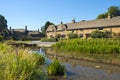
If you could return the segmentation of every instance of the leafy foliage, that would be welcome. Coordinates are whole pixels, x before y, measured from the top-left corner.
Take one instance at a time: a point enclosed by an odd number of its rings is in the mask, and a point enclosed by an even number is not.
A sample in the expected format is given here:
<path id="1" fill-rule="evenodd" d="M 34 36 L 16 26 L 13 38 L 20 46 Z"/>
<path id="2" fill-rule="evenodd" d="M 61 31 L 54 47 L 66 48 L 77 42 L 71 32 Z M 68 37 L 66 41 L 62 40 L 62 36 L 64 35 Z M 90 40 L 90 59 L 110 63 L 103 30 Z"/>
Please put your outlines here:
<path id="1" fill-rule="evenodd" d="M 117 6 L 110 6 L 108 9 L 108 13 L 110 13 L 112 17 L 120 16 L 120 8 Z"/>
<path id="2" fill-rule="evenodd" d="M 47 28 L 48 28 L 49 25 L 55 25 L 51 22 L 47 21 L 44 26 L 41 27 L 42 34 L 43 33 L 45 33 Z"/>
<path id="3" fill-rule="evenodd" d="M 108 9 L 108 11 L 102 14 L 99 14 L 96 19 L 98 19 L 107 18 L 109 13 L 111 17 L 113 17 L 120 16 L 120 7 L 116 6 L 110 6 Z"/>
<path id="4" fill-rule="evenodd" d="M 0 36 L 0 41 L 4 40 L 3 39 L 3 36 Z"/>
<path id="5" fill-rule="evenodd" d="M 32 54 L 31 52 L 28 52 L 28 50 L 21 49 L 19 48 L 20 49 L 15 49 L 10 46 L 4 44 L 0 44 L 0 69 L 1 67 L 0 72 L 0 80 L 35 80 L 42 79 L 44 78 L 44 74 L 43 70 L 39 67 L 40 65 L 40 64 L 44 63 L 44 61 L 43 56 L 42 58 L 40 54 L 39 56 L 36 52 L 36 54 Z"/>
<path id="6" fill-rule="evenodd" d="M 91 37 L 94 38 L 110 38 L 112 33 L 108 31 L 102 32 L 104 31 L 95 30 L 97 31 L 93 31 L 91 34 Z"/>
<path id="7" fill-rule="evenodd" d="M 104 14 L 99 14 L 97 17 L 97 19 L 100 19 L 107 18 L 108 14 L 109 13 L 102 13 Z"/>
<path id="8" fill-rule="evenodd" d="M 7 21 L 4 16 L 0 15 L 0 33 L 3 29 L 7 29 Z"/>
<path id="9" fill-rule="evenodd" d="M 78 35 L 74 33 L 70 33 L 69 35 L 68 33 L 68 38 L 71 39 L 79 37 L 78 36 Z"/>

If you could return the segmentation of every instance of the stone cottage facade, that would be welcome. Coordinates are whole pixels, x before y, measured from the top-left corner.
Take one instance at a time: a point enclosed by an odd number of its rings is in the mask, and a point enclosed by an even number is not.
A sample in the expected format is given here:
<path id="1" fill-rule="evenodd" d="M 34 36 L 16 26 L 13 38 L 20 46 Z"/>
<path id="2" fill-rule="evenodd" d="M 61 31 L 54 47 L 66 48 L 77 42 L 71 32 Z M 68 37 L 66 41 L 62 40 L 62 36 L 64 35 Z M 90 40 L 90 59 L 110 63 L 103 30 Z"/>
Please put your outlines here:
<path id="1" fill-rule="evenodd" d="M 26 25 L 25 28 L 21 29 L 12 29 L 10 26 L 9 31 L 10 35 L 12 36 L 14 40 L 40 40 L 41 36 L 42 37 L 44 36 L 40 33 L 39 29 L 37 30 L 28 30 Z"/>
<path id="2" fill-rule="evenodd" d="M 51 25 L 47 28 L 46 33 L 48 38 L 52 38 L 58 35 L 59 35 L 63 38 L 69 38 L 66 36 L 70 33 L 75 33 L 79 36 L 78 37 L 84 38 L 88 38 L 90 36 L 91 32 L 96 31 L 94 30 L 109 31 L 113 33 L 120 33 L 120 16 L 112 18 L 111 19 L 109 15 L 108 18 L 102 19 L 91 20 L 87 21 L 83 20 L 79 22 L 77 22 L 74 20 L 71 21 L 73 22 L 64 24 L 61 22 L 61 24 L 55 25 Z"/>

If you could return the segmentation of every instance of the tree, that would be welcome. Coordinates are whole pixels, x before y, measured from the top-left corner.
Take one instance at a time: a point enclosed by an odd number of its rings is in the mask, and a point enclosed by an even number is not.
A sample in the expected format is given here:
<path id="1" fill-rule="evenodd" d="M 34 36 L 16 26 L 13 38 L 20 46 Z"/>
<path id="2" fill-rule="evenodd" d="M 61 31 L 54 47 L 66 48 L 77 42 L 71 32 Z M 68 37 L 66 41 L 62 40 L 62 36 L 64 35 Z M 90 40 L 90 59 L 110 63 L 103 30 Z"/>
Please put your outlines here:
<path id="1" fill-rule="evenodd" d="M 108 8 L 108 14 L 109 12 L 112 17 L 120 16 L 120 8 L 116 6 L 112 6 Z"/>
<path id="2" fill-rule="evenodd" d="M 4 38 L 5 39 L 9 36 L 9 32 L 8 29 L 3 29 L 1 33 L 1 34 Z"/>
<path id="3" fill-rule="evenodd" d="M 107 18 L 108 14 L 109 13 L 102 13 L 104 14 L 99 14 L 97 17 L 97 19 L 100 19 Z"/>
<path id="4" fill-rule="evenodd" d="M 102 14 L 99 14 L 96 19 L 98 19 L 107 18 L 109 13 L 111 17 L 113 17 L 120 16 L 120 7 L 116 6 L 110 6 L 108 9 L 108 11 Z"/>
<path id="5" fill-rule="evenodd" d="M 0 32 L 1 32 L 5 29 L 7 29 L 7 21 L 4 16 L 0 15 Z"/>
<path id="6" fill-rule="evenodd" d="M 48 21 L 47 21 L 44 26 L 41 27 L 42 34 L 43 33 L 45 33 L 47 28 L 48 28 L 49 25 L 54 25 L 54 24 Z"/>

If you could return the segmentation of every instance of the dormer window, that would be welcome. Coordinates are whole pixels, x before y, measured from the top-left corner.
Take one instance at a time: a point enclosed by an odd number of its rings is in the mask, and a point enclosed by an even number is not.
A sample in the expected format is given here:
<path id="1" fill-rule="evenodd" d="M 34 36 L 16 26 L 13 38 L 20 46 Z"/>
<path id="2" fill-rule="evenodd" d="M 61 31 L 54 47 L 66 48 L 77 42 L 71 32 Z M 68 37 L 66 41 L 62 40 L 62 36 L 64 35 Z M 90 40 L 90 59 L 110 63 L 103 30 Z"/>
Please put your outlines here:
<path id="1" fill-rule="evenodd" d="M 55 27 L 52 27 L 52 31 L 56 31 Z"/>
<path id="2" fill-rule="evenodd" d="M 75 30 L 72 30 L 72 34 L 74 31 Z"/>
<path id="3" fill-rule="evenodd" d="M 80 29 L 80 31 L 83 31 L 83 29 Z"/>

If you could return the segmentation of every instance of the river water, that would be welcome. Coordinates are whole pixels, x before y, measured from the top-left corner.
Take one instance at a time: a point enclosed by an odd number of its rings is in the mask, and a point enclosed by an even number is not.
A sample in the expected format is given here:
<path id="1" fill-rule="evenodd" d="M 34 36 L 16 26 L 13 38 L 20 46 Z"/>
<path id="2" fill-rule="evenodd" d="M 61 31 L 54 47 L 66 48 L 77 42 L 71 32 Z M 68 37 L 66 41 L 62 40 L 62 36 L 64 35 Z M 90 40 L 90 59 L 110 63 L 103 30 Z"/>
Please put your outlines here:
<path id="1" fill-rule="evenodd" d="M 100 63 L 87 61 L 81 60 L 71 59 L 63 57 L 58 57 L 51 55 L 45 55 L 48 54 L 44 52 L 47 52 L 42 48 L 41 48 L 37 50 L 33 50 L 36 51 L 45 56 L 46 58 L 46 63 L 50 63 L 53 59 L 57 58 L 61 63 L 62 64 L 64 64 L 66 69 L 66 79 L 64 80 L 120 80 L 120 66 L 118 66 L 107 64 Z M 61 79 L 63 78 L 59 79 L 59 80 L 63 80 Z"/>

